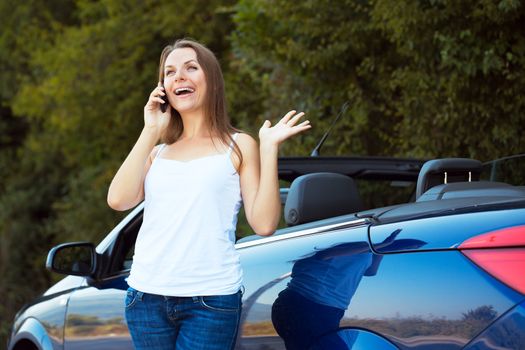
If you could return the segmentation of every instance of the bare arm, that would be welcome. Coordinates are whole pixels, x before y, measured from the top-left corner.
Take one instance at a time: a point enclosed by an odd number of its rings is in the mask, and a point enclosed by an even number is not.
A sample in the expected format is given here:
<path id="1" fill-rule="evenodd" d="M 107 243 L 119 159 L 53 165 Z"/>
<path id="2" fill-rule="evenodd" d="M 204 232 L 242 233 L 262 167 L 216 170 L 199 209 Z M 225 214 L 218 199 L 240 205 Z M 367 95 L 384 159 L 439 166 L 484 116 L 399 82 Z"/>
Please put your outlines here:
<path id="1" fill-rule="evenodd" d="M 159 97 L 165 95 L 161 86 L 157 86 L 152 92 L 144 109 L 144 119 L 145 125 L 136 143 L 114 177 L 108 191 L 107 201 L 109 206 L 114 209 L 123 211 L 135 207 L 144 197 L 144 180 L 151 164 L 151 159 L 152 151 L 162 132 L 168 124 L 171 112 L 169 107 L 166 113 L 160 112 L 160 105 L 164 101 Z"/>
<path id="2" fill-rule="evenodd" d="M 108 191 L 107 202 L 112 209 L 122 211 L 132 208 L 142 201 L 144 197 L 144 191 L 143 186 L 145 177 L 151 164 L 150 154 L 158 139 L 154 135 L 146 129 L 143 129 L 137 141 L 129 154 L 117 172 L 112 181 Z"/>
<path id="3" fill-rule="evenodd" d="M 308 120 L 296 125 L 299 120 L 304 114 L 290 111 L 272 128 L 269 121 L 265 122 L 259 132 L 260 146 L 248 135 L 242 135 L 238 142 L 243 154 L 243 162 L 240 170 L 241 188 L 247 220 L 255 233 L 265 236 L 270 235 L 274 232 L 279 222 L 281 213 L 277 162 L 279 145 L 288 138 L 311 127 Z"/>

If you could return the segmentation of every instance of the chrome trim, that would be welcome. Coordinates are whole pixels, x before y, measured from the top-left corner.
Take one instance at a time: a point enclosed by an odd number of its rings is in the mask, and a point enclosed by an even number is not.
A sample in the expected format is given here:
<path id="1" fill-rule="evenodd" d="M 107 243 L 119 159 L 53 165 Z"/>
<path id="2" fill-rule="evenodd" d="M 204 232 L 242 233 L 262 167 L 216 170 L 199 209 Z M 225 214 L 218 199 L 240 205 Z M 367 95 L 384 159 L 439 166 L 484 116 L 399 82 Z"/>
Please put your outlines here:
<path id="1" fill-rule="evenodd" d="M 355 227 L 363 225 L 370 221 L 366 218 L 361 218 L 361 219 L 323 226 L 290 233 L 286 234 L 271 236 L 246 242 L 239 243 L 235 245 L 235 249 L 240 249 L 244 248 L 278 241 L 288 239 L 299 237 L 326 232 L 337 230 L 339 229 Z"/>

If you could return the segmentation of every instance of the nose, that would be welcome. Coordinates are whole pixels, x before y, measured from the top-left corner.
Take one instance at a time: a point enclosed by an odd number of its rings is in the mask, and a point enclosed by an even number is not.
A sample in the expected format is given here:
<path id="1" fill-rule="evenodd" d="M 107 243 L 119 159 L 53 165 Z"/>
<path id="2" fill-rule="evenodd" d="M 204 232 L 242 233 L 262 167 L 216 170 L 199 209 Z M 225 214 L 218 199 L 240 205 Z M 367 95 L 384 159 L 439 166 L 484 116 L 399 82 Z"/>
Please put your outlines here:
<path id="1" fill-rule="evenodd" d="M 183 69 L 178 69 L 175 73 L 174 80 L 175 78 L 175 82 L 176 81 L 184 80 Z"/>

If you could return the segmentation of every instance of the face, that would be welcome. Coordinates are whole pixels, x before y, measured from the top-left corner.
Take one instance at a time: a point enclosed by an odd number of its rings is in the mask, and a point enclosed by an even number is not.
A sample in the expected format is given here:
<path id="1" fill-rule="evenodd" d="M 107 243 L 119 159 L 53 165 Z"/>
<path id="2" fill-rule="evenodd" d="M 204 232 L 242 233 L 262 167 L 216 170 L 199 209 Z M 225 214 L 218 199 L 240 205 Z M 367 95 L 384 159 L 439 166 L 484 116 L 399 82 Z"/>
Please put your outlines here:
<path id="1" fill-rule="evenodd" d="M 171 105 L 181 114 L 189 112 L 201 111 L 204 105 L 206 93 L 206 84 L 204 72 L 197 60 L 196 52 L 191 48 L 179 48 L 172 51 L 166 59 L 164 70 L 164 87 Z"/>

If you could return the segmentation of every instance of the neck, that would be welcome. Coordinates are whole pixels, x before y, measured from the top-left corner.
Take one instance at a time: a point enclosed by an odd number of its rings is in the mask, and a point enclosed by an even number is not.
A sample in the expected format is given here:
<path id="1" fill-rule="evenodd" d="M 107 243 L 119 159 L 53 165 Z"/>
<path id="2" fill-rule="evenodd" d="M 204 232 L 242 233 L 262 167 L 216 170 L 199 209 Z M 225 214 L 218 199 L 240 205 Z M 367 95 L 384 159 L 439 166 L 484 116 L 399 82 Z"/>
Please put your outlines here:
<path id="1" fill-rule="evenodd" d="M 210 137 L 210 132 L 209 127 L 207 124 L 206 119 L 202 111 L 193 111 L 191 112 L 187 112 L 181 115 L 183 126 L 183 130 L 181 138 L 186 139 L 190 139 L 196 137 Z"/>

